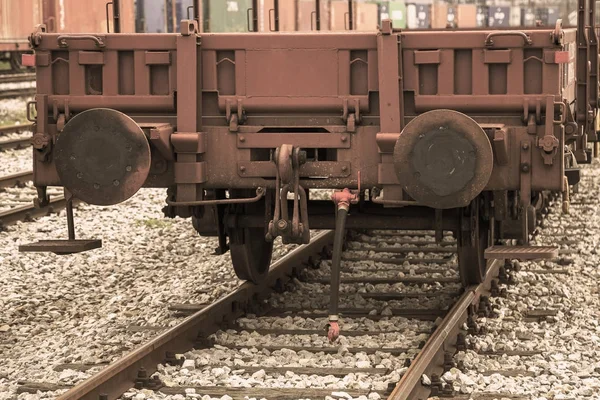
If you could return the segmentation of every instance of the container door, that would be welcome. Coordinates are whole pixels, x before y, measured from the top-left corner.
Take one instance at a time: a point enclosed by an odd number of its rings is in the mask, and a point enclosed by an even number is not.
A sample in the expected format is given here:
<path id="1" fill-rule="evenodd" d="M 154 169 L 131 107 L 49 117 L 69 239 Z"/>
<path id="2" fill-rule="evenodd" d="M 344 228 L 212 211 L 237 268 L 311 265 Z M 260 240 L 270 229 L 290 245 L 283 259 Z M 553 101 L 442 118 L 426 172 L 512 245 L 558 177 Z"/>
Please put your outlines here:
<path id="1" fill-rule="evenodd" d="M 407 28 L 407 10 L 404 1 L 390 1 L 388 5 L 389 18 L 392 20 L 393 26 L 395 28 L 403 29 Z"/>
<path id="2" fill-rule="evenodd" d="M 555 26 L 555 25 L 557 21 L 560 17 L 560 11 L 558 8 L 554 7 L 549 7 L 548 10 L 548 23 L 547 21 L 548 26 Z"/>
<path id="3" fill-rule="evenodd" d="M 437 3 L 430 6 L 431 12 L 431 27 L 435 29 L 445 29 L 447 25 L 448 11 L 448 5 L 443 3 Z M 424 21 L 420 27 L 422 28 L 426 27 Z M 423 16 L 421 19 L 422 20 L 426 19 Z M 425 13 L 422 10 L 421 13 Z"/>
<path id="4" fill-rule="evenodd" d="M 356 6 L 357 13 L 356 14 L 356 30 L 363 31 L 376 31 L 378 26 L 378 14 L 379 12 L 378 5 L 374 3 L 357 3 Z"/>
<path id="5" fill-rule="evenodd" d="M 416 14 L 418 26 L 416 26 L 420 29 L 426 29 L 431 28 L 432 20 L 432 16 L 431 5 L 425 4 L 417 4 L 416 7 Z"/>
<path id="6" fill-rule="evenodd" d="M 477 10 L 477 6 L 473 5 L 466 4 L 462 4 L 458 6 L 457 26 L 460 28 L 474 28 L 478 26 Z"/>
<path id="7" fill-rule="evenodd" d="M 476 19 L 477 27 L 485 27 L 489 26 L 489 8 L 486 6 L 477 6 L 476 15 Z"/>
<path id="8" fill-rule="evenodd" d="M 414 4 L 409 4 L 407 7 L 407 25 L 408 29 L 416 29 L 420 26 L 419 25 L 417 17 L 417 6 Z"/>
<path id="9" fill-rule="evenodd" d="M 252 8 L 252 0 L 209 0 L 209 32 L 248 32 L 247 11 L 248 9 Z"/>
<path id="10" fill-rule="evenodd" d="M 489 27 L 508 27 L 510 22 L 510 7 L 489 7 Z"/>

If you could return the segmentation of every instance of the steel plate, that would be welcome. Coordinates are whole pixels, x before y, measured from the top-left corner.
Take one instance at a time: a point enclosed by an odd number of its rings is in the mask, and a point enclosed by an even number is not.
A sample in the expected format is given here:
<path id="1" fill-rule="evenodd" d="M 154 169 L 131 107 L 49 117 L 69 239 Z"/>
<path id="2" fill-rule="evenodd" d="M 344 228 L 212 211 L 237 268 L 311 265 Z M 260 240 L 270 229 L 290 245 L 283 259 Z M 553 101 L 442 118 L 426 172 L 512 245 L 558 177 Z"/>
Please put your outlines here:
<path id="1" fill-rule="evenodd" d="M 394 163 L 397 176 L 405 191 L 415 200 L 429 207 L 444 209 L 467 206 L 485 187 L 491 175 L 493 166 L 493 154 L 490 142 L 485 132 L 474 120 L 464 114 L 451 110 L 435 110 L 420 115 L 407 124 L 396 143 L 394 150 Z"/>
<path id="2" fill-rule="evenodd" d="M 57 171 L 62 184 L 76 197 L 90 204 L 101 205 L 111 205 L 120 203 L 131 197 L 142 187 L 149 173 L 151 156 L 149 144 L 142 129 L 128 116 L 118 111 L 110 109 L 91 109 L 78 114 L 67 123 L 64 129 L 58 136 L 54 153 Z"/>

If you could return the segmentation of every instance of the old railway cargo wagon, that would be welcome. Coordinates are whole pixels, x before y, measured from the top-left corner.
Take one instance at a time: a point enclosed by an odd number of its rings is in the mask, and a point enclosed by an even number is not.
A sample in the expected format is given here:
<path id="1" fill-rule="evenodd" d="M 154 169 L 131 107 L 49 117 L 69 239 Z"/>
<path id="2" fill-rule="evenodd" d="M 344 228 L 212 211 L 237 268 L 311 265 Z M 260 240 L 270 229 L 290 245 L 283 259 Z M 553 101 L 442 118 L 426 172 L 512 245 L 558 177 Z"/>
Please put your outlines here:
<path id="1" fill-rule="evenodd" d="M 9 61 L 13 70 L 19 70 L 21 66 L 21 56 L 24 52 L 28 52 L 30 48 L 27 38 L 31 33 L 32 27 L 38 24 L 45 24 L 48 32 L 63 33 L 98 33 L 107 31 L 106 10 L 107 0 L 40 0 L 0 0 L 0 60 Z M 121 0 L 121 32 L 135 32 L 134 20 L 135 16 L 134 5 L 134 0 Z"/>
<path id="2" fill-rule="evenodd" d="M 235 271 L 240 278 L 261 283 L 269 268 L 274 238 L 282 236 L 284 243 L 308 243 L 310 229 L 331 229 L 347 214 L 347 228 L 434 230 L 439 239 L 445 229 L 456 233 L 460 274 L 465 285 L 481 281 L 486 272 L 486 258 L 549 258 L 558 255 L 555 247 L 532 247 L 527 242 L 545 191 L 565 192 L 577 179 L 577 170 L 572 168 L 572 155 L 587 160 L 585 136 L 593 131 L 593 110 L 598 104 L 598 61 L 596 40 L 585 41 L 585 29 L 537 28 L 514 31 L 488 29 L 424 31 L 395 31 L 386 19 L 378 32 L 272 33 L 198 33 L 199 12 L 195 20 L 182 21 L 180 34 L 55 34 L 39 29 L 32 35 L 37 71 L 37 122 L 34 137 L 34 178 L 39 204 L 48 204 L 47 186 L 64 186 L 68 197 L 103 206 L 121 203 L 145 186 L 167 188 L 165 215 L 191 218 L 199 234 L 219 237 L 217 252 L 230 251 Z M 79 252 L 100 246 L 97 240 L 75 240 L 71 229 L 69 240 L 20 246 L 23 251 Z M 336 208 L 328 201 L 309 198 L 309 189 L 342 189 L 333 196 Z M 522 246 L 498 245 L 498 238 L 519 238 Z M 576 53 L 578 41 L 587 48 Z M 71 228 L 73 213 L 67 213 Z"/>

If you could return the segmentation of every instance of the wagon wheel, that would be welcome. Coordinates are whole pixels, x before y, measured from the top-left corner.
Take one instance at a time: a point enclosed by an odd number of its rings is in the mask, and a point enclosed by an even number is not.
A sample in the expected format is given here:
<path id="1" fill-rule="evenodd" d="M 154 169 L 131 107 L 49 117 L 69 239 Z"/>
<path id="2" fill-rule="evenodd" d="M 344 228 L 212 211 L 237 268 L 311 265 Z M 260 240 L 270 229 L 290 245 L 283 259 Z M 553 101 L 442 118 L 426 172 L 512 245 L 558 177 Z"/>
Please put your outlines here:
<path id="1" fill-rule="evenodd" d="M 461 209 L 461 219 L 457 237 L 458 257 L 459 269 L 462 283 L 464 287 L 475 284 L 481 283 L 485 278 L 487 271 L 487 263 L 484 257 L 484 252 L 489 244 L 489 237 L 490 225 L 489 220 L 484 219 L 482 214 L 481 199 L 478 197 L 472 201 L 470 205 Z"/>
<path id="2" fill-rule="evenodd" d="M 229 233 L 230 240 L 229 247 L 235 273 L 239 279 L 250 281 L 256 284 L 260 284 L 266 277 L 270 266 L 273 248 L 273 242 L 269 242 L 265 240 L 265 230 L 262 226 L 258 228 L 232 228 Z M 240 215 L 251 215 L 259 212 L 264 213 L 265 202 L 253 203 L 255 204 L 238 205 L 236 212 Z M 247 192 L 245 196 L 243 191 L 231 192 L 232 197 L 252 197 L 248 194 L 253 192 Z"/>

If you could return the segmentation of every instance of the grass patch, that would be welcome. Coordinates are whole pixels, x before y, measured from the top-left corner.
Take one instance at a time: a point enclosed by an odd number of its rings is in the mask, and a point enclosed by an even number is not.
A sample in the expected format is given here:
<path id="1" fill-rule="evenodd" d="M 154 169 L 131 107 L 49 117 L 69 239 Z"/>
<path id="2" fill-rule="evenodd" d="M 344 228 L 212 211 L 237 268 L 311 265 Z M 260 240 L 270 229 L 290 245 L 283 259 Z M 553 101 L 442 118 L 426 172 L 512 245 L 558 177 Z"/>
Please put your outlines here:
<path id="1" fill-rule="evenodd" d="M 168 219 L 163 219 L 152 218 L 148 219 L 142 220 L 137 220 L 136 223 L 137 226 L 144 226 L 148 228 L 155 229 L 164 228 L 168 227 L 172 225 L 172 221 Z"/>
<path id="2" fill-rule="evenodd" d="M 20 105 L 13 107 L 2 109 L 0 109 L 0 126 L 3 126 L 20 124 L 22 125 L 31 123 L 27 120 L 26 107 L 26 100 L 22 100 L 22 106 Z"/>
<path id="3" fill-rule="evenodd" d="M 10 70 L 11 68 L 10 64 L 9 63 L 9 62 L 4 61 L 6 62 L 0 62 L 0 70 Z"/>

